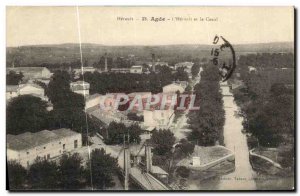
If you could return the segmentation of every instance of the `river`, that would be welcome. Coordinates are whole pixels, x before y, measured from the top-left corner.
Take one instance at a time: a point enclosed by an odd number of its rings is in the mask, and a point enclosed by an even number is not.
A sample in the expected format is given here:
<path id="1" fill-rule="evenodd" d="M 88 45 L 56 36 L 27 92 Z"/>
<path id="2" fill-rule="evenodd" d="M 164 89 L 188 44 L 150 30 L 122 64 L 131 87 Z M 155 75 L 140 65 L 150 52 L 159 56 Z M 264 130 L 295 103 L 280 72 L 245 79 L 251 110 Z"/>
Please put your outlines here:
<path id="1" fill-rule="evenodd" d="M 221 86 L 223 97 L 225 113 L 224 138 L 224 145 L 235 153 L 235 171 L 227 175 L 222 176 L 218 185 L 217 189 L 224 190 L 256 190 L 256 184 L 254 178 L 256 173 L 253 171 L 249 161 L 249 152 L 246 135 L 241 132 L 243 128 L 242 123 L 243 119 L 237 115 L 239 108 L 236 104 L 228 86 Z"/>

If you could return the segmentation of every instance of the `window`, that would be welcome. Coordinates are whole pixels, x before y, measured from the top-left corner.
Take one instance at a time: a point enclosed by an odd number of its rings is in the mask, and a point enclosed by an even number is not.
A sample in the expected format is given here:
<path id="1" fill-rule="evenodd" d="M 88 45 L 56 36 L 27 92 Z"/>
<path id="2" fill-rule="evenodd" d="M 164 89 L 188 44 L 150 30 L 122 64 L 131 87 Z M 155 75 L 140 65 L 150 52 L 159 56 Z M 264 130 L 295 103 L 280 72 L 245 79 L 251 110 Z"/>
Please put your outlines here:
<path id="1" fill-rule="evenodd" d="M 63 144 L 63 150 L 65 150 L 65 144 Z"/>
<path id="2" fill-rule="evenodd" d="M 77 148 L 78 146 L 78 140 L 74 140 L 74 148 Z"/>
<path id="3" fill-rule="evenodd" d="M 47 154 L 47 159 L 50 159 L 50 154 Z"/>
<path id="4" fill-rule="evenodd" d="M 30 152 L 27 152 L 27 156 L 29 153 Z"/>
<path id="5" fill-rule="evenodd" d="M 61 142 L 58 143 L 61 144 Z"/>
<path id="6" fill-rule="evenodd" d="M 46 147 L 43 148 L 46 149 Z"/>

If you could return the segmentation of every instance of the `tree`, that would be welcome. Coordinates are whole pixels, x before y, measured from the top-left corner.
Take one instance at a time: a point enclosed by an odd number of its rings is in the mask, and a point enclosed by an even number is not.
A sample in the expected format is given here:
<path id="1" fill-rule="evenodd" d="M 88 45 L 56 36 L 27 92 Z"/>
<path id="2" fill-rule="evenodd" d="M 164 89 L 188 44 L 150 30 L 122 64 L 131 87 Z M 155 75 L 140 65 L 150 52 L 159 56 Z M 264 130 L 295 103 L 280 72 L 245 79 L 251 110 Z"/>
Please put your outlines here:
<path id="1" fill-rule="evenodd" d="M 19 134 L 23 133 L 27 131 L 36 132 L 46 128 L 47 126 L 47 115 L 48 113 L 46 109 L 47 107 L 47 102 L 41 100 L 40 98 L 29 95 L 23 95 L 12 99 L 9 103 L 7 107 L 7 121 L 6 119 L 7 127 L 7 133 L 12 134 Z"/>
<path id="2" fill-rule="evenodd" d="M 72 91 L 70 91 L 70 86 L 71 78 L 68 72 L 66 71 L 57 71 L 53 74 L 52 79 L 49 83 L 46 91 L 46 95 L 47 95 L 54 106 L 55 109 L 59 103 L 63 101 L 64 102 L 69 101 L 65 99 L 68 98 L 68 94 Z"/>
<path id="3" fill-rule="evenodd" d="M 15 71 L 10 71 L 6 76 L 6 81 L 7 85 L 18 85 L 22 80 L 24 76 L 22 72 L 18 73 L 14 72 Z"/>
<path id="4" fill-rule="evenodd" d="M 128 127 L 126 127 L 123 123 L 111 122 L 107 128 L 106 127 L 108 135 L 105 139 L 105 143 L 108 144 L 122 144 L 124 141 L 124 134 L 126 142 L 128 139 L 128 133 L 129 135 L 129 142 L 132 143 L 140 143 L 141 140 L 140 135 L 142 132 L 141 128 L 136 124 L 134 124 Z"/>
<path id="5" fill-rule="evenodd" d="M 38 157 L 35 161 L 31 166 L 29 170 L 29 172 L 28 179 L 32 189 L 43 190 L 54 190 L 59 188 L 59 184 L 60 176 L 59 172 L 58 167 L 55 162 L 49 161 L 45 159 Z"/>
<path id="6" fill-rule="evenodd" d="M 115 184 L 113 180 L 113 175 L 115 175 L 116 171 L 118 168 L 117 163 L 117 159 L 116 159 L 105 153 L 104 149 L 96 149 L 92 151 L 91 156 L 91 160 L 87 164 L 86 176 L 87 182 L 91 183 L 91 177 L 92 179 L 93 185 L 95 188 L 105 190 L 106 188 L 113 187 Z"/>
<path id="7" fill-rule="evenodd" d="M 223 139 L 223 128 L 225 121 L 225 112 L 223 106 L 222 96 L 219 90 L 220 89 L 219 80 L 220 82 L 220 77 L 218 73 L 218 68 L 211 65 L 207 66 L 201 74 L 201 82 L 195 85 L 196 105 L 199 105 L 200 110 L 195 111 L 191 111 L 189 114 L 190 127 L 192 130 L 188 135 L 188 140 L 197 143 L 198 145 L 209 146 L 215 145 L 218 140 L 222 143 Z"/>
<path id="8" fill-rule="evenodd" d="M 151 138 L 151 144 L 152 144 L 154 148 L 153 152 L 157 155 L 164 155 L 168 156 L 171 152 L 173 146 L 175 142 L 175 138 L 173 133 L 169 130 L 158 130 L 154 129 Z"/>
<path id="9" fill-rule="evenodd" d="M 81 166 L 82 162 L 82 158 L 80 157 L 78 153 L 72 154 L 74 155 L 69 156 L 65 154 L 62 157 L 61 156 L 59 169 L 61 178 L 60 177 L 61 184 L 61 188 L 64 189 L 69 190 L 73 190 L 81 188 L 81 183 L 83 175 L 83 167 Z"/>
<path id="10" fill-rule="evenodd" d="M 12 190 L 17 190 L 24 189 L 24 184 L 26 180 L 27 173 L 25 168 L 21 165 L 15 161 L 9 161 L 7 165 L 8 174 L 9 184 L 9 189 Z"/>

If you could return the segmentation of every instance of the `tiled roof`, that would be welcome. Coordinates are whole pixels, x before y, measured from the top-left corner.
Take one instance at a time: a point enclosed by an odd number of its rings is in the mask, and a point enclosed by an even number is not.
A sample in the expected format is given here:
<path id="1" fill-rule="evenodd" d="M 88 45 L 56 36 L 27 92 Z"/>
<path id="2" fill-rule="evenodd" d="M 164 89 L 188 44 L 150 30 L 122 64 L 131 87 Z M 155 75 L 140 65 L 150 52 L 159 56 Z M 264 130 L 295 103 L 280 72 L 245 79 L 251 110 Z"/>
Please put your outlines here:
<path id="1" fill-rule="evenodd" d="M 63 138 L 68 137 L 79 134 L 79 133 L 69 130 L 71 129 L 61 128 L 62 129 L 52 130 L 54 131 L 45 130 L 38 132 L 34 133 L 28 132 L 22 134 L 16 135 L 7 134 L 7 147 L 8 149 L 17 150 L 24 150 L 29 149 L 46 144 L 50 142 L 59 140 Z"/>

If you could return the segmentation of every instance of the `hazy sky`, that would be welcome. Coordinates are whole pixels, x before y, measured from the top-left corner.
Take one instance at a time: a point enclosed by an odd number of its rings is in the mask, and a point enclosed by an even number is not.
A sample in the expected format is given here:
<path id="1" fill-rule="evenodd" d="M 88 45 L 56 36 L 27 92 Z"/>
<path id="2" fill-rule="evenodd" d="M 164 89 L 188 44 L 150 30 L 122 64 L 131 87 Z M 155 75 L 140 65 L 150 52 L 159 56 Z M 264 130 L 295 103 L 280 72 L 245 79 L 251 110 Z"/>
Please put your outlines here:
<path id="1" fill-rule="evenodd" d="M 181 7 L 79 7 L 81 41 L 84 43 L 93 43 L 109 45 L 153 45 L 176 44 L 211 44 L 213 38 L 216 34 L 222 35 L 233 44 L 248 43 L 259 43 L 289 41 L 294 41 L 294 11 L 292 7 Z M 45 44 L 78 43 L 79 39 L 78 25 L 76 7 L 7 7 L 7 46 L 17 46 L 24 45 Z M 174 21 L 175 17 L 194 18 L 198 18 L 198 21 Z M 151 17 L 161 17 L 166 18 L 166 21 L 158 22 L 150 21 Z M 117 17 L 132 17 L 134 21 L 123 21 L 117 20 Z M 206 21 L 206 17 L 217 19 L 217 21 Z M 147 17 L 149 21 L 142 21 L 142 17 Z M 199 21 L 201 17 L 204 21 Z"/>

